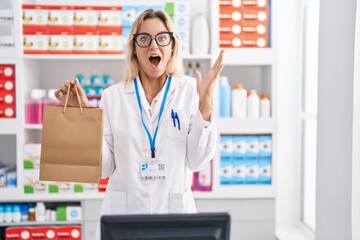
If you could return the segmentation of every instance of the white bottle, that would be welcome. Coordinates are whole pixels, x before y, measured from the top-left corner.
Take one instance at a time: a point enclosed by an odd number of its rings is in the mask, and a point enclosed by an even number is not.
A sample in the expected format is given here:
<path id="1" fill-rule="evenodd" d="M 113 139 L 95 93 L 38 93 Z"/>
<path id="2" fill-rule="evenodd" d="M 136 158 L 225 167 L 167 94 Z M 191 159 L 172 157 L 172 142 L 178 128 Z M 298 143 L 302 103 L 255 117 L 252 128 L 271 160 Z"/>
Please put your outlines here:
<path id="1" fill-rule="evenodd" d="M 260 102 L 260 117 L 263 118 L 270 118 L 270 101 L 267 94 L 266 93 L 262 93 L 261 95 Z"/>
<path id="2" fill-rule="evenodd" d="M 247 99 L 247 117 L 251 119 L 255 119 L 259 118 L 260 106 L 260 101 L 259 97 L 256 92 L 256 90 L 252 89 L 251 91 L 250 89 Z"/>
<path id="3" fill-rule="evenodd" d="M 203 14 L 198 14 L 195 18 L 193 22 L 191 34 L 191 48 L 192 54 L 208 54 L 209 48 L 209 29 L 206 18 Z"/>
<path id="4" fill-rule="evenodd" d="M 245 119 L 246 118 L 247 110 L 247 90 L 245 89 L 244 88 L 242 84 L 236 84 L 233 89 L 232 92 L 232 117 L 241 119 Z"/>
<path id="5" fill-rule="evenodd" d="M 46 209 L 44 204 L 43 202 L 39 202 L 36 204 L 35 211 L 35 218 L 37 222 L 44 222 L 45 220 L 46 213 Z"/>

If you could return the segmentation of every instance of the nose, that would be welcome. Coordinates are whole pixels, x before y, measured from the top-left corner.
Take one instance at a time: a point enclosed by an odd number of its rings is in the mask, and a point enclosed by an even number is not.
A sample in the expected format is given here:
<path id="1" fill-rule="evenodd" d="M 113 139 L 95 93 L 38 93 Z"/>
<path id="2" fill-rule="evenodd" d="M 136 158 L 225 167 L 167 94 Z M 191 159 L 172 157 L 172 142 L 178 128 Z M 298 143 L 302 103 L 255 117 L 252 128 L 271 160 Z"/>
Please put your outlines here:
<path id="1" fill-rule="evenodd" d="M 157 49 L 158 47 L 157 43 L 156 42 L 155 38 L 152 38 L 152 40 L 150 44 L 150 49 Z"/>

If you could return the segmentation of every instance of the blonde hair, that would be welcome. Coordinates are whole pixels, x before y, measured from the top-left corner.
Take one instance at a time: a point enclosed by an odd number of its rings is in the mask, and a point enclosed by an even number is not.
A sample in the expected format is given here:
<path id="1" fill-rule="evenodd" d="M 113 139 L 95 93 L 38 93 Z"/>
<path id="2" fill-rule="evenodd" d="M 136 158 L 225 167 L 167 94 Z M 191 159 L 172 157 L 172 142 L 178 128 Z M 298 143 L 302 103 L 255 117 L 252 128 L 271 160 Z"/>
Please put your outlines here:
<path id="1" fill-rule="evenodd" d="M 184 68 L 182 59 L 181 54 L 181 43 L 179 35 L 177 33 L 173 23 L 169 16 L 163 11 L 155 11 L 152 9 L 147 9 L 138 16 L 131 27 L 127 44 L 126 63 L 125 62 L 124 81 L 130 81 L 134 79 L 139 73 L 139 62 L 135 53 L 135 43 L 133 38 L 133 34 L 137 33 L 140 27 L 144 22 L 145 20 L 150 19 L 157 18 L 161 20 L 164 24 L 167 30 L 174 33 L 172 41 L 172 55 L 167 64 L 166 69 L 166 74 L 171 74 L 180 77 L 184 75 Z"/>

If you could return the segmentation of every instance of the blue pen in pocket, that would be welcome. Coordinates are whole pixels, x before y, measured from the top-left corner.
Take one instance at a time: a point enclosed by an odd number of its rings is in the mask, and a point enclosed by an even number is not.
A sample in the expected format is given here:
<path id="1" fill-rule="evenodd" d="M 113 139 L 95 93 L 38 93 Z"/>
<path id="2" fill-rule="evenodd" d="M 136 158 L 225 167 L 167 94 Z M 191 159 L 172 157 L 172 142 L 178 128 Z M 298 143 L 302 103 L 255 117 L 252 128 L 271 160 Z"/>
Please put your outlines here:
<path id="1" fill-rule="evenodd" d="M 173 120 L 173 124 L 175 128 L 176 126 L 175 119 L 175 115 L 173 109 L 171 112 L 171 117 Z"/>
<path id="2" fill-rule="evenodd" d="M 175 112 L 175 117 L 177 120 L 178 126 L 179 131 L 180 129 L 180 122 L 177 112 Z"/>

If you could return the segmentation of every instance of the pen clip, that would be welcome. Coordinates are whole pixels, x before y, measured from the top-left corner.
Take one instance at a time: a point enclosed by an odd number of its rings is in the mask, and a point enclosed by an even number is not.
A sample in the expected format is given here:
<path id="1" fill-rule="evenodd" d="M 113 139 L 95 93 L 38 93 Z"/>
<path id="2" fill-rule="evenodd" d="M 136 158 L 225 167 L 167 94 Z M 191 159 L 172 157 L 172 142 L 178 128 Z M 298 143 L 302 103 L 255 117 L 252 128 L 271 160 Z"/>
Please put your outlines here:
<path id="1" fill-rule="evenodd" d="M 175 120 L 175 115 L 173 109 L 171 111 L 171 118 L 173 119 L 173 123 L 174 127 L 176 127 Z"/>

